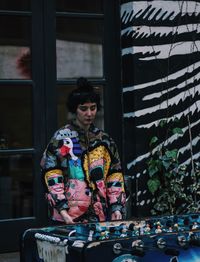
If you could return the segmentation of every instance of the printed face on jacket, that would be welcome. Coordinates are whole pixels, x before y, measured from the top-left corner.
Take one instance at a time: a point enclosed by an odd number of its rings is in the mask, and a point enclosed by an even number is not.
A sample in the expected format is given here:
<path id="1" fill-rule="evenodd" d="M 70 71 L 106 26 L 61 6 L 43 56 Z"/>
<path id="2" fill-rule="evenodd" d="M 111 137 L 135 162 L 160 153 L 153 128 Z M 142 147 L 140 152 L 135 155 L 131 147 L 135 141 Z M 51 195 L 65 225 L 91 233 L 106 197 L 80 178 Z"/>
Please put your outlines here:
<path id="1" fill-rule="evenodd" d="M 51 190 L 51 193 L 55 194 L 62 193 L 64 192 L 64 188 L 63 177 L 62 175 L 55 174 L 53 175 L 52 176 L 47 178 L 48 186 L 49 190 Z"/>
<path id="2" fill-rule="evenodd" d="M 77 123 L 80 127 L 85 128 L 89 126 L 95 119 L 97 111 L 97 105 L 96 103 L 89 102 L 82 104 L 78 105 L 76 113 L 76 119 Z"/>

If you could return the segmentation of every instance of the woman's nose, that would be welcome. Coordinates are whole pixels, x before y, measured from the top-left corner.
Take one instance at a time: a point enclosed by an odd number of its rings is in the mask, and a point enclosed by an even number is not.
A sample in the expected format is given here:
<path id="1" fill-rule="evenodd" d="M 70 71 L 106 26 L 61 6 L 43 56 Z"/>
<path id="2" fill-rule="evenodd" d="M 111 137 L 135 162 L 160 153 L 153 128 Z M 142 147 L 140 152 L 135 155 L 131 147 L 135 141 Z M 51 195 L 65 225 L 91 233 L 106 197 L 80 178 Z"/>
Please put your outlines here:
<path id="1" fill-rule="evenodd" d="M 91 109 L 88 109 L 87 111 L 87 115 L 89 115 L 89 117 L 92 113 Z"/>

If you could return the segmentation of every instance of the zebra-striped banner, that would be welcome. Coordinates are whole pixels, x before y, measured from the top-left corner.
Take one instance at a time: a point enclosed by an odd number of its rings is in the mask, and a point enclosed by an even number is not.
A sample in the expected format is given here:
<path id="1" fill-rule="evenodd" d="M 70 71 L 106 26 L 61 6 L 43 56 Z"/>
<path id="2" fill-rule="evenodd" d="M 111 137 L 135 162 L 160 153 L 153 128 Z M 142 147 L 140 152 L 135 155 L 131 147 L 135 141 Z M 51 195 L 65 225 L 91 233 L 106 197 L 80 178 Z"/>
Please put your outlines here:
<path id="1" fill-rule="evenodd" d="M 146 185 L 147 178 L 146 171 L 147 166 L 146 164 L 147 160 L 150 155 L 149 142 L 151 137 L 157 134 L 159 128 L 158 123 L 164 119 L 170 125 L 176 117 L 179 121 L 178 125 L 183 131 L 183 136 L 171 135 L 166 142 L 164 134 L 162 142 L 165 142 L 173 148 L 178 148 L 179 152 L 180 163 L 190 165 L 192 160 L 200 161 L 200 57 L 200 5 L 199 1 L 121 1 L 121 35 L 122 57 L 122 79 L 124 114 L 124 149 L 126 168 L 126 175 L 132 178 L 133 202 L 133 215 L 148 215 L 148 210 L 155 200 L 149 195 Z"/>

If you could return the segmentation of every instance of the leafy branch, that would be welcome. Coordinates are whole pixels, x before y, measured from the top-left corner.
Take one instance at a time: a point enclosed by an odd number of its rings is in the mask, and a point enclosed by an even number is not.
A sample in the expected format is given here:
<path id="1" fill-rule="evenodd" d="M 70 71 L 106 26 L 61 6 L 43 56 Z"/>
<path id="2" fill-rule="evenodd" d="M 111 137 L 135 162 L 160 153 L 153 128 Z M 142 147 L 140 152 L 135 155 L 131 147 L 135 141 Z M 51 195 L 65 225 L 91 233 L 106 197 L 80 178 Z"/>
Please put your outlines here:
<path id="1" fill-rule="evenodd" d="M 200 191 L 199 181 L 200 179 L 200 172 L 199 170 L 192 175 L 192 184 L 188 188 L 190 194 L 186 194 L 186 189 L 184 183 L 184 178 L 187 172 L 187 166 L 180 165 L 179 160 L 179 153 L 177 148 L 170 149 L 169 146 L 165 141 L 159 144 L 160 140 L 158 136 L 153 136 L 150 141 L 149 145 L 151 149 L 151 155 L 147 163 L 148 178 L 147 185 L 149 190 L 156 200 L 154 207 L 151 211 L 153 215 L 177 214 L 182 212 L 185 206 L 190 206 L 190 210 L 194 211 L 196 207 L 195 205 L 194 196 L 196 196 L 196 192 Z M 182 128 L 175 127 L 167 130 L 168 136 L 171 132 L 173 134 L 182 135 L 183 133 Z M 160 124 L 161 127 L 164 127 L 165 123 L 163 120 Z"/>

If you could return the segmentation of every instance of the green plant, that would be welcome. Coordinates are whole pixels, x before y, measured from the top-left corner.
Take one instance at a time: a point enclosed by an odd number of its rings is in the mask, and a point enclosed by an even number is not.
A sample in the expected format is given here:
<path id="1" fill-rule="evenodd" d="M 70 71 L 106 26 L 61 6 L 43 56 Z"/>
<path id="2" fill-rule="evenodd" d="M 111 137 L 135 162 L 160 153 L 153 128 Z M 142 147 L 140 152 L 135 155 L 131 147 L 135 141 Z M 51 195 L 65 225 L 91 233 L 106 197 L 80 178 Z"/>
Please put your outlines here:
<path id="1" fill-rule="evenodd" d="M 191 203 L 188 207 L 188 211 L 192 213 L 197 212 L 199 212 L 200 206 L 199 200 L 200 196 L 200 164 L 199 162 L 195 162 L 197 163 L 194 163 L 194 168 L 191 173 L 191 182 L 188 187 L 188 190 L 191 194 L 193 199 L 193 203 Z"/>
<path id="2" fill-rule="evenodd" d="M 148 178 L 147 185 L 149 190 L 155 199 L 155 203 L 151 211 L 152 215 L 158 215 L 177 214 L 182 213 L 185 208 L 189 206 L 190 207 L 189 211 L 193 211 L 194 212 L 197 208 L 196 203 L 194 199 L 196 195 L 200 190 L 199 182 L 200 176 L 200 171 L 196 171 L 191 174 L 192 181 L 190 186 L 186 189 L 184 183 L 184 179 L 188 171 L 188 167 L 184 166 L 179 163 L 179 152 L 177 148 L 170 148 L 165 139 L 162 143 L 158 136 L 153 136 L 150 141 L 151 154 L 147 162 L 147 168 Z M 177 127 L 167 130 L 167 135 L 174 134 L 178 136 L 183 134 L 182 129 Z M 166 122 L 160 122 L 160 127 L 164 126 Z"/>

